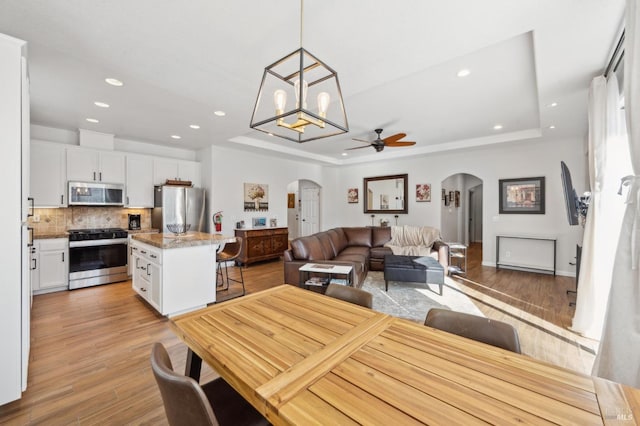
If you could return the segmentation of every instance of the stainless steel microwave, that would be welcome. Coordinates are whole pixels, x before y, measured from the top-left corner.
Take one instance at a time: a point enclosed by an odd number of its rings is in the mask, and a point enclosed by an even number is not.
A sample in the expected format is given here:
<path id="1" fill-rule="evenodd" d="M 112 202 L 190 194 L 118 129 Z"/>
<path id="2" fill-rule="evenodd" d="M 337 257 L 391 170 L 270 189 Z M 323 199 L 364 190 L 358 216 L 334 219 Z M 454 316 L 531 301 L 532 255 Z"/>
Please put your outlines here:
<path id="1" fill-rule="evenodd" d="M 68 184 L 68 197 L 69 205 L 102 206 L 124 206 L 124 184 L 115 184 L 91 182 L 76 182 L 70 181 Z"/>

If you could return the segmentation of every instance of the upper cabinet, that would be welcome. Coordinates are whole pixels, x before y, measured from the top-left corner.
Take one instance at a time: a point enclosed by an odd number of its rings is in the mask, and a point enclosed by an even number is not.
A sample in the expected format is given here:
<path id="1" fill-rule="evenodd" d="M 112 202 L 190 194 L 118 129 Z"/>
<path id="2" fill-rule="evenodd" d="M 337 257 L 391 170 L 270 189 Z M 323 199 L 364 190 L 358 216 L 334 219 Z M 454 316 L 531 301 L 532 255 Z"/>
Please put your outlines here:
<path id="1" fill-rule="evenodd" d="M 126 206 L 131 207 L 136 207 L 151 208 L 154 206 L 153 175 L 153 157 L 138 155 L 127 155 L 126 162 Z"/>
<path id="2" fill-rule="evenodd" d="M 125 154 L 119 152 L 101 151 L 83 148 L 71 147 L 67 149 L 67 180 L 72 181 L 95 181 L 107 183 L 125 183 Z"/>
<path id="3" fill-rule="evenodd" d="M 196 162 L 183 160 L 176 160 L 164 158 L 155 158 L 153 166 L 153 181 L 154 185 L 161 185 L 165 184 L 167 180 L 174 180 L 191 181 L 195 187 L 200 186 L 200 164 Z"/>
<path id="4" fill-rule="evenodd" d="M 65 165 L 66 161 L 65 146 L 46 142 L 33 141 L 31 144 L 30 193 L 34 200 L 34 207 L 66 207 L 68 202 L 66 194 L 66 170 Z"/>

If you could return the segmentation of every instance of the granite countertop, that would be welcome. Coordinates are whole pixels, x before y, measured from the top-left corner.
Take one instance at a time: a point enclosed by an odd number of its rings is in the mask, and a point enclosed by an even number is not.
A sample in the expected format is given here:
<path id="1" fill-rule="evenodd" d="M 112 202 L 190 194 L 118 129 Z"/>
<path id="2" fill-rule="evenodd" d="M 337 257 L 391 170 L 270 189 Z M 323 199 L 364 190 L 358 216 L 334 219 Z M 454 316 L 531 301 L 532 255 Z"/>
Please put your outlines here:
<path id="1" fill-rule="evenodd" d="M 128 234 L 132 235 L 144 233 L 159 233 L 159 230 L 154 228 L 145 228 L 147 229 L 128 230 Z"/>
<path id="2" fill-rule="evenodd" d="M 51 231 L 53 232 L 46 232 L 38 233 L 34 232 L 33 237 L 33 239 L 47 239 L 64 238 L 68 238 L 69 236 L 68 232 L 64 231 L 59 231 L 55 232 Z"/>
<path id="3" fill-rule="evenodd" d="M 236 241 L 235 236 L 225 236 L 218 234 L 211 234 L 199 232 L 188 232 L 186 235 L 178 236 L 166 233 L 151 233 L 136 234 L 132 235 L 132 239 L 156 247 L 163 249 L 170 249 L 214 244 L 219 245 Z"/>

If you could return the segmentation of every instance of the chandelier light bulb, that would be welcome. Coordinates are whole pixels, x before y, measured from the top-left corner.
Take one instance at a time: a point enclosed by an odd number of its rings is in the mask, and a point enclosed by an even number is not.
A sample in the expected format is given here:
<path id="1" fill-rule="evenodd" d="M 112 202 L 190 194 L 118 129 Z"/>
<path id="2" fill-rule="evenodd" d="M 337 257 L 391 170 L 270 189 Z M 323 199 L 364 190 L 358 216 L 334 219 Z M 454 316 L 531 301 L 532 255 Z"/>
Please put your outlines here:
<path id="1" fill-rule="evenodd" d="M 307 107 L 306 99 L 307 97 L 308 84 L 306 80 L 303 80 L 302 83 L 303 83 L 302 90 L 302 108 L 306 109 Z M 298 108 L 300 104 L 300 98 L 299 100 L 300 92 L 300 81 L 299 79 L 294 82 L 294 86 L 296 98 L 296 108 Z"/>
<path id="2" fill-rule="evenodd" d="M 274 92 L 274 101 L 277 113 L 277 114 L 281 114 L 284 110 L 286 105 L 287 95 L 287 94 L 284 90 L 280 89 Z"/>
<path id="3" fill-rule="evenodd" d="M 318 94 L 317 98 L 319 114 L 322 117 L 326 117 L 326 115 L 330 101 L 330 95 L 326 92 L 322 92 Z"/>

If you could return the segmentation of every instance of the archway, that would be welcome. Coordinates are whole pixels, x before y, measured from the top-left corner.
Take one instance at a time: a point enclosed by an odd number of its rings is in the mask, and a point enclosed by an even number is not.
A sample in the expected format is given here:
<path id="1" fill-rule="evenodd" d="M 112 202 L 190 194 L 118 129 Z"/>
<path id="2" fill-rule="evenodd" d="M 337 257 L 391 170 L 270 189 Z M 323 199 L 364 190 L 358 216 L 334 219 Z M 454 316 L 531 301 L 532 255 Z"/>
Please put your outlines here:
<path id="1" fill-rule="evenodd" d="M 287 188 L 288 198 L 287 218 L 289 238 L 293 239 L 319 232 L 320 228 L 320 217 L 321 189 L 320 185 L 311 180 L 301 179 L 288 184 Z"/>
<path id="2" fill-rule="evenodd" d="M 458 173 L 445 178 L 442 182 L 445 198 L 442 202 L 441 219 L 440 227 L 442 236 L 445 241 L 460 242 L 468 245 L 475 242 L 482 242 L 482 224 L 483 220 L 482 213 L 483 181 L 474 175 L 463 173 Z"/>

